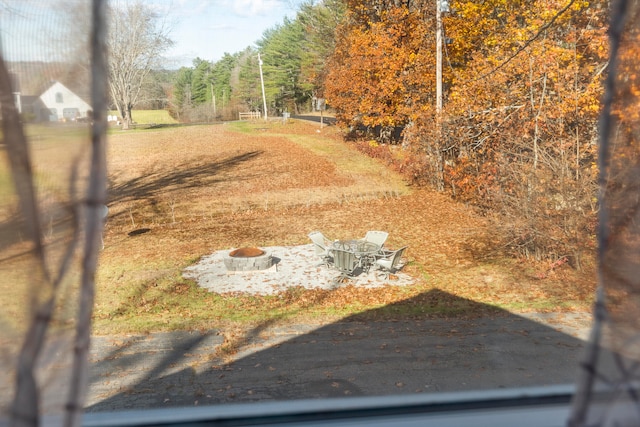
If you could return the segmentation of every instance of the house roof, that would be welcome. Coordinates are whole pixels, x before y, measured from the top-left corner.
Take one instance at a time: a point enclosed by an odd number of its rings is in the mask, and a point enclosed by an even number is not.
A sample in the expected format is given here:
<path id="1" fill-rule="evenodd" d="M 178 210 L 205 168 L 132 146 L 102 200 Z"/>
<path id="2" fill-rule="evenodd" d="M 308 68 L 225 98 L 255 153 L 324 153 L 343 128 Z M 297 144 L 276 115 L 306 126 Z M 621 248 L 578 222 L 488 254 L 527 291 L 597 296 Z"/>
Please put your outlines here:
<path id="1" fill-rule="evenodd" d="M 14 91 L 19 92 L 24 96 L 39 96 L 52 86 L 52 84 L 58 81 L 81 98 L 85 100 L 89 99 L 89 76 L 86 68 L 78 64 L 70 64 L 58 62 L 8 62 L 9 71 L 14 77 Z"/>

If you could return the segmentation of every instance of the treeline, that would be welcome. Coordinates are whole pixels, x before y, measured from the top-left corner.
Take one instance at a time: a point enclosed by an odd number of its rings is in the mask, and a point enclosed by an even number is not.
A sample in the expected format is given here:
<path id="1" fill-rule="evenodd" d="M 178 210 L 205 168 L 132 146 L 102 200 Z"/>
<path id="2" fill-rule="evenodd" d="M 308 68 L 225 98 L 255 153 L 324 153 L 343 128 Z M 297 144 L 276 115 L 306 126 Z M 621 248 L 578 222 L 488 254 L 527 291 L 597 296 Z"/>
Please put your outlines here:
<path id="1" fill-rule="evenodd" d="M 442 25 L 442 110 L 436 109 L 436 31 L 438 18 L 434 1 L 410 0 L 327 0 L 303 4 L 296 17 L 266 32 L 257 45 L 262 57 L 269 115 L 309 110 L 314 97 L 325 98 L 342 126 L 351 131 L 361 149 L 392 164 L 416 184 L 430 185 L 476 207 L 496 219 L 496 235 L 501 237 L 497 248 L 527 256 L 565 260 L 579 267 L 583 253 L 592 249 L 597 203 L 595 199 L 597 123 L 603 77 L 607 69 L 606 25 L 609 2 L 576 0 L 453 0 L 440 16 Z M 203 104 L 211 114 L 231 118 L 237 109 L 262 110 L 257 52 L 249 49 L 212 64 L 197 60 L 193 68 L 180 70 L 174 91 L 172 109 L 182 118 L 196 113 Z M 402 141 L 391 138 L 392 130 L 402 130 Z"/>
<path id="2" fill-rule="evenodd" d="M 226 53 L 221 60 L 214 63 L 197 58 L 191 67 L 183 67 L 177 72 L 169 107 L 171 114 L 182 121 L 202 121 L 225 120 L 236 118 L 239 111 L 259 111 L 264 113 L 259 62 L 261 58 L 268 114 L 280 116 L 284 112 L 295 114 L 309 110 L 313 99 L 323 85 L 326 61 L 333 51 L 335 30 L 343 18 L 345 7 L 340 0 L 327 0 L 316 4 L 309 2 L 302 5 L 294 19 L 286 19 L 280 24 L 266 31 L 257 43 L 257 49 L 249 47 L 244 51 L 232 54 Z"/>
<path id="3" fill-rule="evenodd" d="M 609 2 L 497 0 L 451 2 L 451 13 L 443 14 L 443 63 L 444 108 L 440 115 L 436 110 L 435 88 L 436 16 L 432 2 L 412 2 L 381 1 L 371 8 L 356 0 L 347 0 L 348 13 L 340 29 L 336 49 L 330 60 L 329 75 L 325 86 L 327 99 L 338 111 L 340 121 L 347 123 L 356 118 L 367 127 L 403 126 L 405 151 L 398 166 L 415 180 L 449 192 L 459 200 L 472 203 L 496 218 L 497 236 L 501 237 L 500 248 L 528 256 L 566 260 L 579 267 L 583 253 L 593 248 L 596 205 L 595 199 L 597 123 L 603 77 L 607 64 L 606 22 Z M 389 147 L 377 148 L 362 144 L 370 153 L 398 163 Z"/>

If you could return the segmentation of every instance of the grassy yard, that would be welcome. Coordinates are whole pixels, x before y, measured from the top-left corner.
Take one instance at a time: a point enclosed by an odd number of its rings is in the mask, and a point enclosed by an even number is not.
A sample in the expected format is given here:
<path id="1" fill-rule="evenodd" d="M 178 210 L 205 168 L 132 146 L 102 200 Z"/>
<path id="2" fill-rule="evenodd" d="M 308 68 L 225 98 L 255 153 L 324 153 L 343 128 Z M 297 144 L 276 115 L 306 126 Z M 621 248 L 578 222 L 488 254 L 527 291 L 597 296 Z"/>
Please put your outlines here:
<path id="1" fill-rule="evenodd" d="M 504 258 L 495 244 L 487 221 L 471 209 L 429 189 L 409 188 L 398 175 L 344 143 L 337 128 L 292 120 L 288 124 L 256 122 L 180 127 L 115 133 L 109 137 L 108 156 L 109 190 L 109 211 L 98 273 L 94 329 L 96 334 L 126 333 L 184 329 L 232 329 L 294 321 L 317 322 L 331 321 L 357 313 L 388 319 L 483 315 L 505 309 L 513 312 L 586 310 L 590 306 L 594 285 L 592 271 L 576 272 L 566 265 L 552 270 L 548 265 Z M 248 246 L 275 246 L 309 244 L 307 233 L 317 229 L 334 238 L 361 236 L 369 229 L 384 229 L 390 233 L 389 244 L 393 247 L 408 245 L 406 272 L 419 279 L 411 288 L 362 289 L 348 286 L 331 291 L 312 291 L 293 288 L 277 296 L 220 295 L 209 293 L 181 276 L 183 269 L 216 250 Z M 51 156 L 40 156 L 40 163 L 46 163 Z"/>
<path id="2" fill-rule="evenodd" d="M 109 155 L 110 183 L 110 214 L 105 233 L 105 247 L 101 259 L 95 321 L 96 333 L 131 332 L 180 329 L 204 329 L 289 321 L 327 321 L 376 308 L 376 317 L 474 316 L 501 309 L 519 311 L 585 310 L 591 301 L 593 283 L 568 267 L 546 272 L 546 265 L 514 261 L 500 256 L 500 249 L 492 246 L 492 231 L 474 211 L 430 190 L 408 188 L 397 174 L 343 143 L 335 128 L 326 128 L 320 133 L 317 125 L 293 121 L 288 124 L 263 122 L 178 128 L 111 136 Z M 345 238 L 382 228 L 390 232 L 391 246 L 409 245 L 407 272 L 420 279 L 411 289 L 390 288 L 371 290 L 348 287 L 333 291 L 308 291 L 294 288 L 281 295 L 264 297 L 210 294 L 180 276 L 183 269 L 213 251 L 244 246 L 296 245 L 309 243 L 307 234 L 316 228 L 335 238 Z"/>
<path id="3" fill-rule="evenodd" d="M 135 123 L 147 125 L 150 124 L 174 124 L 179 123 L 169 115 L 168 111 L 164 110 L 132 110 L 132 117 Z M 117 111 L 110 111 L 109 114 L 112 115 L 118 115 Z"/>

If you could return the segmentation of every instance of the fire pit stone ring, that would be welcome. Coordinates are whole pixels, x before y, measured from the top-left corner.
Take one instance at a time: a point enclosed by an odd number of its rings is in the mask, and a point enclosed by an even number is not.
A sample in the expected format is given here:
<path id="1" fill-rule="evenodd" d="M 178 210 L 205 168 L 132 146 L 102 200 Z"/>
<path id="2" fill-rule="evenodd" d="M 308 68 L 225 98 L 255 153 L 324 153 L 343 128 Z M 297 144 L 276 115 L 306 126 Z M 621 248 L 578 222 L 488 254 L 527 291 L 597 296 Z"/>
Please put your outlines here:
<path id="1" fill-rule="evenodd" d="M 272 255 L 259 248 L 253 247 L 243 247 L 231 251 L 223 257 L 223 261 L 228 271 L 245 271 L 264 270 L 270 268 L 272 265 Z"/>

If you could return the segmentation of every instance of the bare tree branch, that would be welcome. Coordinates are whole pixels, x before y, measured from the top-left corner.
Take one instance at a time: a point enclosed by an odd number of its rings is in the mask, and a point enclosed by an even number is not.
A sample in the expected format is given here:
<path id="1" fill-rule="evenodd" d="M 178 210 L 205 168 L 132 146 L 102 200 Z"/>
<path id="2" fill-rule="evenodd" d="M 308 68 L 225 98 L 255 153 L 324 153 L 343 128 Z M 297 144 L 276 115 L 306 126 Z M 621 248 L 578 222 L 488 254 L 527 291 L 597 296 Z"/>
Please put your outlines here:
<path id="1" fill-rule="evenodd" d="M 107 63 L 106 26 L 106 0 L 92 0 L 91 65 L 91 73 L 92 77 L 91 92 L 93 111 L 93 120 L 91 136 L 91 160 L 90 179 L 86 203 L 86 233 L 83 253 L 81 286 L 74 352 L 74 359 L 70 391 L 65 411 L 65 425 L 71 427 L 80 426 L 88 375 L 88 356 L 90 344 L 91 322 L 95 292 L 95 275 L 103 225 L 103 210 L 106 198 L 106 148 L 108 73 Z"/>
<path id="2" fill-rule="evenodd" d="M 579 378 L 569 421 L 569 426 L 574 427 L 589 425 L 588 416 L 589 405 L 592 404 L 598 364 L 602 350 L 600 347 L 603 327 L 607 317 L 607 313 L 605 305 L 605 277 L 603 266 L 610 239 L 610 213 L 605 202 L 610 153 L 612 146 L 610 139 L 612 134 L 612 109 L 616 92 L 616 72 L 619 59 L 619 52 L 627 16 L 628 0 L 617 0 L 613 6 L 609 30 L 610 56 L 609 64 L 610 70 L 605 83 L 605 96 L 603 102 L 603 108 L 600 116 L 599 179 L 599 203 L 598 254 L 599 265 L 598 272 L 598 286 L 594 311 L 594 323 L 582 366 L 583 370 Z"/>
<path id="3" fill-rule="evenodd" d="M 2 118 L 3 140 L 6 146 L 13 180 L 23 218 L 22 226 L 33 245 L 32 252 L 38 263 L 39 270 L 36 274 L 41 276 L 46 283 L 50 283 L 50 278 L 46 269 L 44 248 L 30 160 L 26 138 L 21 125 L 18 111 L 14 104 L 11 80 L 2 55 L 0 57 L 0 107 Z M 27 426 L 37 426 L 39 422 L 39 395 L 34 372 L 36 361 L 42 349 L 45 335 L 54 304 L 53 295 L 42 305 L 38 304 L 36 295 L 31 295 L 32 312 L 34 316 L 22 346 L 16 370 L 16 390 L 11 409 L 11 425 L 16 427 Z"/>

